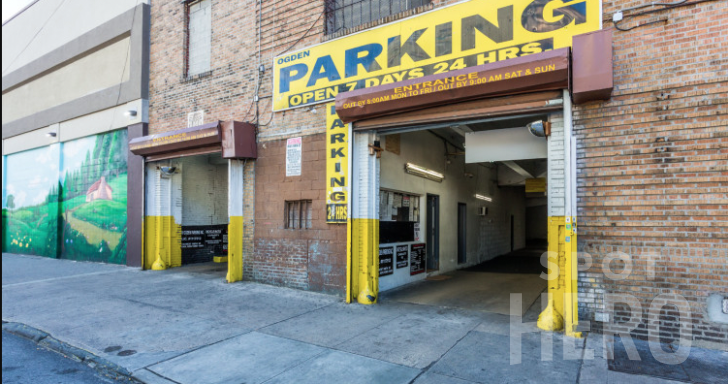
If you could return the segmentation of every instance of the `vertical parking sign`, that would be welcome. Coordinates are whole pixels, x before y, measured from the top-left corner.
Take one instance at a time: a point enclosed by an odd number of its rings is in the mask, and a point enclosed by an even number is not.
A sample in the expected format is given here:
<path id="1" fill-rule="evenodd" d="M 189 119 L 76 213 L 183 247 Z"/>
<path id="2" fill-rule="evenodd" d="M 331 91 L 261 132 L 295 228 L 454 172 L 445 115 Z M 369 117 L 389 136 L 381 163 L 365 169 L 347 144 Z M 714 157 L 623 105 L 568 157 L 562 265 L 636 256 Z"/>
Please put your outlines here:
<path id="1" fill-rule="evenodd" d="M 331 103 L 326 106 L 327 116 L 326 151 L 326 164 L 327 199 L 326 204 L 327 216 L 327 223 L 347 223 L 348 215 L 348 188 L 349 184 L 348 155 L 348 146 L 349 140 L 348 133 L 348 126 L 341 121 L 335 111 L 335 103 Z"/>

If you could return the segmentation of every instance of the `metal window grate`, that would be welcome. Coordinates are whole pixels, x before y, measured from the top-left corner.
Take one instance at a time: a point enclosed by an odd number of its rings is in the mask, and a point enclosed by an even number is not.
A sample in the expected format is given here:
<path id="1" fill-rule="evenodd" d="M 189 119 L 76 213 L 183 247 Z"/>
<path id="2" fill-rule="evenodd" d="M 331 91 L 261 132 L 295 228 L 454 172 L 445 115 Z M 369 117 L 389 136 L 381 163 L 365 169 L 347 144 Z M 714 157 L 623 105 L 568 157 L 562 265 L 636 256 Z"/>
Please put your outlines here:
<path id="1" fill-rule="evenodd" d="M 286 229 L 310 229 L 312 225 L 312 200 L 302 200 L 300 201 L 286 201 L 285 215 Z"/>
<path id="2" fill-rule="evenodd" d="M 410 10 L 431 4 L 431 0 L 326 0 L 326 34 L 331 34 L 375 21 Z"/>

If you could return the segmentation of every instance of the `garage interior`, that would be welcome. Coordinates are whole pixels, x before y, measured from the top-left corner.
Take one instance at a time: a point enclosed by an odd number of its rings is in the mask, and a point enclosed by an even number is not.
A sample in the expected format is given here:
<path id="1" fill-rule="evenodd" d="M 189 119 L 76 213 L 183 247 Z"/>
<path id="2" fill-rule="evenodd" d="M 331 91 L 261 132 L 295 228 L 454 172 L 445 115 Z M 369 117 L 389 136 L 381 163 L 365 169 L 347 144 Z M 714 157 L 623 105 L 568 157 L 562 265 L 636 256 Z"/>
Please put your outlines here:
<path id="1" fill-rule="evenodd" d="M 510 293 L 523 293 L 523 315 L 547 288 L 547 281 L 540 275 L 547 270 L 541 265 L 540 256 L 547 251 L 548 203 L 545 188 L 548 167 L 546 138 L 532 136 L 526 125 L 536 121 L 548 121 L 548 114 L 464 122 L 406 129 L 381 134 L 380 189 L 380 268 L 379 285 L 383 300 L 510 314 Z M 472 150 L 491 152 L 490 148 L 505 146 L 505 155 L 494 152 L 485 156 L 493 161 L 478 161 L 478 156 L 466 156 L 468 143 Z M 497 136 L 484 136 L 487 144 L 475 146 L 474 136 L 490 134 L 514 135 L 502 143 Z M 533 145 L 544 147 L 534 152 L 532 147 L 508 144 L 508 140 L 521 140 L 524 132 Z"/>
<path id="2" fill-rule="evenodd" d="M 181 175 L 182 234 L 181 238 L 182 252 L 182 265 L 210 271 L 218 271 L 224 275 L 227 270 L 227 259 L 228 205 L 228 161 L 222 158 L 219 152 L 213 154 L 185 157 L 178 160 L 179 167 L 178 171 Z"/>

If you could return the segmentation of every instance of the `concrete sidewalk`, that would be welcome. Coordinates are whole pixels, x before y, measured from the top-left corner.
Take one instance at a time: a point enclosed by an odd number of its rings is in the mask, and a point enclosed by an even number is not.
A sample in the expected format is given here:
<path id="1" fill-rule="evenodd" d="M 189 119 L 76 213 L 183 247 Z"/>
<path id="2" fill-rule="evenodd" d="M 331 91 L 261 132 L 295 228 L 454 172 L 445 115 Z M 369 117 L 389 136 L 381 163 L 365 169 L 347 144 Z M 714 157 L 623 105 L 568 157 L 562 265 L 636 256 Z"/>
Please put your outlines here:
<path id="1" fill-rule="evenodd" d="M 585 341 L 566 338 L 558 334 L 540 334 L 532 323 L 517 327 L 523 331 L 521 364 L 510 365 L 510 316 L 400 303 L 382 298 L 382 304 L 370 307 L 344 304 L 341 298 L 250 283 L 225 284 L 224 269 L 205 266 L 158 272 L 147 272 L 121 267 L 9 255 L 2 255 L 2 286 L 3 322 L 24 324 L 44 331 L 61 341 L 88 351 L 125 369 L 140 381 L 151 384 L 330 383 L 461 383 L 669 383 L 660 380 L 608 372 L 606 362 L 601 356 L 601 338 L 594 336 Z M 528 323 L 536 322 L 540 307 L 538 302 L 522 319 Z M 553 342 L 553 354 L 541 356 L 543 335 Z M 596 350 L 595 359 L 582 362 L 586 345 Z"/>

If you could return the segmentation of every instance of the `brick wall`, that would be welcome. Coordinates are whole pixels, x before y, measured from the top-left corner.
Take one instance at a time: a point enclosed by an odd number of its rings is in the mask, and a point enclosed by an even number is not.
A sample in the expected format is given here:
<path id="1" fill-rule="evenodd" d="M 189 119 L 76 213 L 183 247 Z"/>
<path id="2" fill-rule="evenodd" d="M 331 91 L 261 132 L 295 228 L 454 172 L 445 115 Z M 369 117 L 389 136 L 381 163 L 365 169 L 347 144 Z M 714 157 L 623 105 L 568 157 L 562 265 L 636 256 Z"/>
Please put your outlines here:
<path id="1" fill-rule="evenodd" d="M 584 319 L 601 318 L 604 293 L 616 292 L 639 293 L 646 309 L 654 293 L 674 291 L 689 299 L 692 309 L 697 340 L 728 344 L 728 328 L 707 321 L 705 302 L 710 293 L 728 294 L 727 272 L 728 167 L 726 111 L 728 73 L 725 26 L 728 21 L 728 4 L 724 1 L 710 1 L 651 13 L 623 23 L 625 27 L 667 18 L 667 22 L 623 32 L 615 31 L 615 90 L 609 102 L 575 106 L 575 131 L 578 137 L 579 247 L 594 256 L 594 267 L 580 274 L 580 316 Z M 246 169 L 246 198 L 252 199 L 255 177 L 255 201 L 246 201 L 246 261 L 246 277 L 283 285 L 342 292 L 343 277 L 332 276 L 333 284 L 313 276 L 342 271 L 344 230 L 319 223 L 311 233 L 292 233 L 282 229 L 283 193 L 302 194 L 306 186 L 321 188 L 324 182 L 287 180 L 282 177 L 284 138 L 304 135 L 306 147 L 324 132 L 325 118 L 323 107 L 271 113 L 272 62 L 275 55 L 324 42 L 323 0 L 273 1 L 262 3 L 261 56 L 257 47 L 258 4 L 251 0 L 213 0 L 212 58 L 210 75 L 184 81 L 184 7 L 177 0 L 159 0 L 152 5 L 150 132 L 155 133 L 185 127 L 187 113 L 204 109 L 207 120 L 237 120 L 258 123 L 261 160 Z M 626 283 L 605 279 L 599 266 L 607 253 L 622 251 L 638 258 L 652 254 L 659 255 L 655 280 L 637 274 Z M 631 0 L 603 1 L 605 29 L 611 27 L 611 16 L 616 10 L 644 3 Z M 253 103 L 256 85 L 260 83 L 260 103 Z M 267 69 L 258 82 L 259 62 Z M 255 220 L 255 253 L 252 247 L 253 216 Z M 433 1 L 436 8 L 455 1 Z M 674 336 L 677 329 L 673 326 L 664 330 Z M 313 210 L 322 215 L 323 211 L 315 204 Z M 295 266 L 296 271 L 284 267 L 285 263 Z M 319 257 L 330 260 L 312 264 Z"/>
<path id="2" fill-rule="evenodd" d="M 150 85 L 150 134 L 186 128 L 188 113 L 200 110 L 205 111 L 205 123 L 219 120 L 252 121 L 256 111 L 251 107 L 256 86 L 257 50 L 256 28 L 257 20 L 254 10 L 256 2 L 252 0 L 212 0 L 212 31 L 210 71 L 188 80 L 186 76 L 185 43 L 185 5 L 176 0 L 160 0 L 152 3 Z"/>
<path id="3" fill-rule="evenodd" d="M 709 322 L 706 315 L 707 296 L 714 293 L 728 294 L 728 120 L 726 116 L 728 95 L 728 35 L 724 32 L 728 21 L 728 2 L 713 1 L 656 12 L 635 18 L 621 26 L 625 27 L 667 18 L 667 23 L 659 23 L 627 32 L 614 31 L 614 54 L 615 88 L 611 100 L 575 107 L 575 129 L 578 139 L 579 248 L 593 256 L 594 267 L 580 274 L 580 317 L 589 320 L 602 317 L 605 293 L 625 293 L 637 296 L 646 312 L 656 295 L 668 293 L 679 294 L 686 298 L 692 309 L 694 339 L 702 342 L 728 344 L 728 327 Z M 623 252 L 635 258 L 635 272 L 627 281 L 613 281 L 604 277 L 601 266 L 605 256 L 612 252 Z M 636 5 L 636 1 L 604 1 L 605 28 L 611 27 L 611 15 L 620 9 Z M 675 339 L 679 330 L 673 316 L 662 316 L 663 336 Z M 651 257 L 656 260 L 654 278 L 643 272 Z M 643 336 L 647 333 L 644 322 L 637 333 Z"/>
<path id="4" fill-rule="evenodd" d="M 302 177 L 285 177 L 286 140 L 270 141 L 260 145 L 257 169 L 259 175 L 256 186 L 256 218 L 255 251 L 251 267 L 245 271 L 249 278 L 265 283 L 339 294 L 344 294 L 346 286 L 346 226 L 325 224 L 325 135 L 304 136 L 303 142 Z M 285 229 L 285 201 L 312 200 L 312 228 L 307 230 Z"/>

